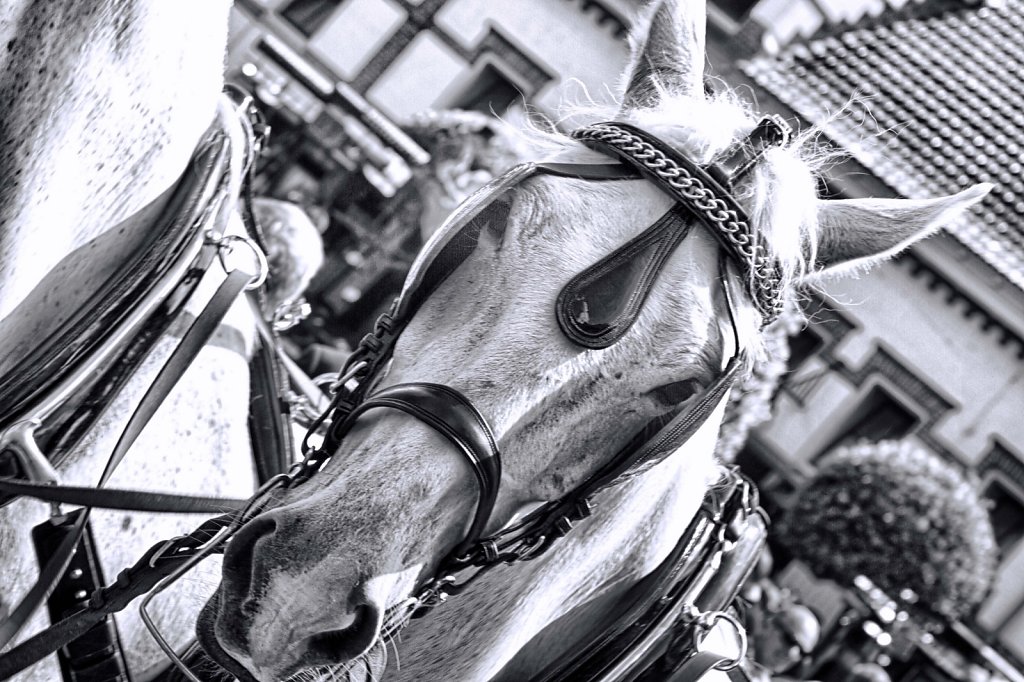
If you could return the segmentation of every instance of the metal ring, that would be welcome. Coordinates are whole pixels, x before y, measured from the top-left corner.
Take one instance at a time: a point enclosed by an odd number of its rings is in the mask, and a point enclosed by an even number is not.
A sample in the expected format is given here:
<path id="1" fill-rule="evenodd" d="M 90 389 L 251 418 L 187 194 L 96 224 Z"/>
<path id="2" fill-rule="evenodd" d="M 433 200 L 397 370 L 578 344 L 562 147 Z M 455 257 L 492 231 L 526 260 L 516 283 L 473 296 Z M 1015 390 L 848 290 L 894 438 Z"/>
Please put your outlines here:
<path id="1" fill-rule="evenodd" d="M 694 630 L 694 645 L 698 650 L 703 638 L 699 635 L 702 630 L 705 636 L 716 625 L 719 620 L 724 620 L 734 628 L 739 645 L 739 651 L 732 659 L 719 662 L 713 668 L 722 671 L 728 671 L 737 668 L 747 655 L 748 645 L 746 630 L 734 615 L 717 609 L 716 611 L 701 612 L 698 616 L 696 626 Z"/>
<path id="2" fill-rule="evenodd" d="M 207 241 L 217 247 L 218 257 L 225 272 L 231 272 L 225 260 L 225 256 L 233 252 L 235 243 L 241 243 L 248 247 L 256 260 L 257 272 L 245 287 L 246 291 L 257 289 L 265 283 L 269 273 L 269 266 L 266 256 L 256 243 L 250 237 L 243 235 L 228 234 L 218 237 L 212 237 Z"/>

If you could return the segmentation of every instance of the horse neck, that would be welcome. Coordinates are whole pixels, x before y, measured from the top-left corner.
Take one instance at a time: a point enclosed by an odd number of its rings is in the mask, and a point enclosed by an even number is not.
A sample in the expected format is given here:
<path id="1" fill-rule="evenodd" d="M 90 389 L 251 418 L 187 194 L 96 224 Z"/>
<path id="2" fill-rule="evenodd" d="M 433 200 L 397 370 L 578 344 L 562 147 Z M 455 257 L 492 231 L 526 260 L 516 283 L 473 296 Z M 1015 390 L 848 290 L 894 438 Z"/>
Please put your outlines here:
<path id="1" fill-rule="evenodd" d="M 472 589 L 443 605 L 433 614 L 411 625 L 396 645 L 395 680 L 413 680 L 425 675 L 439 679 L 482 680 L 528 680 L 549 662 L 573 649 L 590 634 L 588 625 L 612 622 L 618 612 L 617 601 L 667 557 L 697 512 L 708 486 L 719 476 L 713 453 L 723 407 L 675 454 L 646 473 L 602 493 L 595 499 L 596 511 L 542 557 L 532 562 L 500 566 L 474 584 Z"/>
<path id="2" fill-rule="evenodd" d="M 62 324 L 89 292 L 124 261 L 142 239 L 161 205 L 155 201 L 180 177 L 198 140 L 213 118 L 216 98 L 221 86 L 227 2 L 196 0 L 186 9 L 179 3 L 154 3 L 141 0 L 76 0 L 52 4 L 16 0 L 5 4 L 0 40 L 8 46 L 0 60 L 0 173 L 6 179 L 0 188 L 0 321 L 0 357 L 17 356 L 19 340 L 38 338 Z"/>

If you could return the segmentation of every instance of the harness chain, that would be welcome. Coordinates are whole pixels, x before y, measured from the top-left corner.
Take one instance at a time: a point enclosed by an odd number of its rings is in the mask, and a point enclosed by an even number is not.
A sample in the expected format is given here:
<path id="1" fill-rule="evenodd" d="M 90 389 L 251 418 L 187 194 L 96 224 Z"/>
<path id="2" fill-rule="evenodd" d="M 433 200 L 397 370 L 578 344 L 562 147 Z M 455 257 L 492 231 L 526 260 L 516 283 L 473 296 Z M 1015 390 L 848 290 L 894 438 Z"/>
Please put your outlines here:
<path id="1" fill-rule="evenodd" d="M 763 325 L 771 324 L 783 310 L 782 283 L 777 265 L 756 237 L 744 212 L 725 189 L 704 170 L 666 145 L 630 125 L 616 122 L 597 124 L 578 129 L 571 134 L 574 138 L 583 142 L 597 143 L 603 150 L 611 150 L 626 161 L 657 178 L 657 184 L 695 213 L 734 256 L 736 261 L 748 272 L 748 291 L 763 316 Z"/>

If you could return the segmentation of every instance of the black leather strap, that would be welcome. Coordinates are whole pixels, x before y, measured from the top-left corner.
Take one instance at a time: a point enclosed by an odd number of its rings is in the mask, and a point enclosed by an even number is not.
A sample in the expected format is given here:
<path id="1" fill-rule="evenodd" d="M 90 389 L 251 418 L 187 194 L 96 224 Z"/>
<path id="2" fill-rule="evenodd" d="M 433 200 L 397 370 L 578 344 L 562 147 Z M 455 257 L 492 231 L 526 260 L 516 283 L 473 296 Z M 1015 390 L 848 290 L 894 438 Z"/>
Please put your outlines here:
<path id="1" fill-rule="evenodd" d="M 228 275 L 204 310 L 197 318 L 157 376 L 129 419 L 117 443 L 111 453 L 96 487 L 102 489 L 160 405 L 201 350 L 228 310 L 251 279 L 251 274 L 235 269 Z M 39 579 L 0 627 L 0 649 L 10 642 L 45 598 L 46 594 L 64 570 L 89 518 L 88 510 L 77 519 L 74 527 L 48 564 L 41 570 Z M 223 500 L 229 505 L 245 504 L 238 500 Z M 0 480 L 0 490 L 4 490 L 9 481 Z M 32 494 L 20 490 L 19 494 Z"/>
<path id="2" fill-rule="evenodd" d="M 83 635 L 109 615 L 121 611 L 137 597 L 151 591 L 164 578 L 177 571 L 182 562 L 190 559 L 199 548 L 222 528 L 235 522 L 233 515 L 224 515 L 206 521 L 190 535 L 157 544 L 144 554 L 134 566 L 123 570 L 112 584 L 98 590 L 90 596 L 85 608 L 29 638 L 0 655 L 0 680 L 5 680 L 39 661 L 47 655 Z M 88 518 L 84 512 L 78 518 Z"/>
<path id="3" fill-rule="evenodd" d="M 42 484 L 13 478 L 0 478 L 0 490 L 8 494 L 36 499 L 41 501 L 61 504 L 78 505 L 95 508 L 158 513 L 222 513 L 226 511 L 242 509 L 248 501 L 238 498 L 228 498 L 155 492 L 142 490 Z"/>
<path id="4" fill-rule="evenodd" d="M 468 551 L 480 538 L 489 520 L 497 497 L 501 476 L 501 463 L 500 454 L 493 434 L 485 419 L 465 396 L 451 387 L 430 383 L 408 383 L 391 386 L 372 395 L 351 412 L 348 418 L 331 432 L 333 439 L 338 442 L 352 427 L 360 415 L 373 408 L 386 407 L 407 413 L 435 430 L 451 442 L 470 464 L 481 490 L 473 522 L 466 536 L 452 552 L 451 556 L 458 556 Z"/>
<path id="5" fill-rule="evenodd" d="M 638 171 L 627 164 L 617 163 L 589 164 L 548 162 L 536 164 L 536 168 L 546 173 L 562 177 L 577 178 L 592 181 L 636 179 L 642 177 Z"/>
<path id="6" fill-rule="evenodd" d="M 744 177 L 762 157 L 767 149 L 782 146 L 788 143 L 792 131 L 789 125 L 777 114 L 770 114 L 762 118 L 751 132 L 745 138 L 726 151 L 707 168 L 708 173 L 724 186 L 732 189 L 740 179 Z"/>
<path id="7" fill-rule="evenodd" d="M 277 353 L 277 342 L 272 329 L 261 317 L 257 317 L 261 340 L 249 364 L 250 376 L 248 427 L 257 477 L 261 484 L 286 471 L 292 463 L 294 445 L 291 429 L 290 405 L 285 398 L 287 378 Z M 261 310 L 259 306 L 252 306 L 254 316 L 260 316 Z"/>
<path id="8" fill-rule="evenodd" d="M 112 616 L 107 616 L 81 637 L 56 651 L 65 682 L 130 682 L 127 666 L 121 644 L 117 626 Z M 105 583 L 92 534 L 88 526 L 75 549 L 67 570 L 52 590 L 47 600 L 50 622 L 56 623 L 85 607 L 89 595 Z M 75 517 L 85 512 L 81 508 L 67 515 L 51 518 L 34 528 L 32 534 L 39 563 L 44 564 L 58 547 L 66 533 L 73 529 Z"/>
<path id="9" fill-rule="evenodd" d="M 673 207 L 639 235 L 574 277 L 558 294 L 555 309 L 556 318 L 564 334 L 575 343 L 586 348 L 599 349 L 611 346 L 625 334 L 635 321 L 666 261 L 689 232 L 692 224 L 677 207 Z"/>

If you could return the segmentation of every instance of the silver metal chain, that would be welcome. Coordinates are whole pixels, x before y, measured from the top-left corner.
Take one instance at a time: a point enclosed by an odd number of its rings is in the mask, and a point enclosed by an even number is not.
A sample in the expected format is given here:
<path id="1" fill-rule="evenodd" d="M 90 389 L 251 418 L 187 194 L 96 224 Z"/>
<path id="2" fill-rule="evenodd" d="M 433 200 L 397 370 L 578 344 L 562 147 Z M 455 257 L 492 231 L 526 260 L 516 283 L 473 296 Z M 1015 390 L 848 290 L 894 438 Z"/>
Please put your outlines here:
<path id="1" fill-rule="evenodd" d="M 635 164 L 648 170 L 671 189 L 675 195 L 684 200 L 700 212 L 709 226 L 714 226 L 726 241 L 748 274 L 747 288 L 763 317 L 763 324 L 767 325 L 778 317 L 783 308 L 782 283 L 776 262 L 756 239 L 748 220 L 735 211 L 698 177 L 694 175 L 654 146 L 630 132 L 610 124 L 596 124 L 573 131 L 573 138 L 582 141 L 595 141 L 613 147 L 628 156 Z"/>

